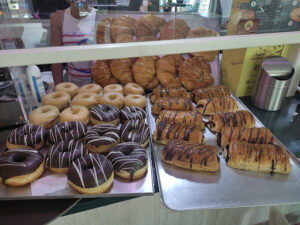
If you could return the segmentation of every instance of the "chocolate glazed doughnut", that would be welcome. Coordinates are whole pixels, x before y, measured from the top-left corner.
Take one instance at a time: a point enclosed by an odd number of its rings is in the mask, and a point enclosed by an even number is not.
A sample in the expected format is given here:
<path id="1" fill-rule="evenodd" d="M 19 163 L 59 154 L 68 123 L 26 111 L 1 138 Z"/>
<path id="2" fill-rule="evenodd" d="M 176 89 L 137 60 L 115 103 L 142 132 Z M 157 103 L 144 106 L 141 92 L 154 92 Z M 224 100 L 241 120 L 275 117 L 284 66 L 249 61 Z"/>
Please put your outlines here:
<path id="1" fill-rule="evenodd" d="M 98 105 L 93 107 L 90 111 L 90 120 L 93 125 L 102 124 L 108 124 L 117 125 L 119 122 L 119 116 L 120 112 L 118 108 L 112 105 L 104 104 L 100 104 Z"/>
<path id="2" fill-rule="evenodd" d="M 73 121 L 71 122 L 67 122 L 60 124 L 58 124 L 53 127 L 49 130 L 48 142 L 51 143 L 57 143 L 63 141 L 77 140 L 84 137 L 85 134 L 87 130 L 86 126 L 82 123 L 77 121 Z"/>
<path id="3" fill-rule="evenodd" d="M 142 109 L 138 107 L 134 106 L 127 106 L 129 107 L 124 107 L 120 112 L 120 118 L 122 123 L 123 123 L 128 120 L 144 120 L 146 117 L 146 112 Z"/>
<path id="4" fill-rule="evenodd" d="M 81 193 L 89 194 L 93 194 L 102 193 L 108 190 L 113 183 L 114 175 L 112 166 L 110 162 L 104 155 L 94 153 L 90 153 L 74 161 L 70 167 L 67 174 L 68 181 L 71 187 L 72 187 L 76 190 Z"/>
<path id="5" fill-rule="evenodd" d="M 39 149 L 43 147 L 44 143 L 44 141 L 48 132 L 47 129 L 42 127 L 43 126 L 31 125 L 26 125 L 24 126 L 16 129 L 11 132 L 8 136 L 6 144 L 8 149 L 22 148 L 31 147 L 37 149 Z"/>
<path id="6" fill-rule="evenodd" d="M 22 186 L 32 182 L 36 179 L 41 176 L 44 170 L 44 160 L 43 155 L 39 152 L 35 150 L 27 149 L 12 149 L 14 150 L 4 152 L 1 156 L 0 161 L 0 177 L 2 182 L 7 185 L 12 186 Z"/>
<path id="7" fill-rule="evenodd" d="M 111 162 L 113 166 L 115 174 L 121 177 L 131 181 L 138 179 L 142 177 L 143 177 L 147 170 L 148 165 L 147 162 L 148 161 L 147 156 L 146 150 L 136 143 L 132 142 L 125 142 L 127 143 L 122 143 L 117 145 L 113 147 L 111 151 L 107 156 L 107 157 Z"/>
<path id="8" fill-rule="evenodd" d="M 145 123 L 139 120 L 129 120 L 122 125 L 120 129 L 121 135 L 121 139 L 125 142 L 134 142 L 139 144 L 143 147 L 145 147 L 148 145 L 150 134 L 149 126 Z"/>
<path id="9" fill-rule="evenodd" d="M 52 172 L 59 173 L 67 173 L 69 167 L 72 163 L 75 160 L 83 156 L 87 153 L 86 150 L 85 146 L 82 142 L 78 141 L 70 140 L 72 141 L 68 142 L 63 141 L 53 145 L 50 149 L 47 155 L 46 160 L 46 165 Z"/>

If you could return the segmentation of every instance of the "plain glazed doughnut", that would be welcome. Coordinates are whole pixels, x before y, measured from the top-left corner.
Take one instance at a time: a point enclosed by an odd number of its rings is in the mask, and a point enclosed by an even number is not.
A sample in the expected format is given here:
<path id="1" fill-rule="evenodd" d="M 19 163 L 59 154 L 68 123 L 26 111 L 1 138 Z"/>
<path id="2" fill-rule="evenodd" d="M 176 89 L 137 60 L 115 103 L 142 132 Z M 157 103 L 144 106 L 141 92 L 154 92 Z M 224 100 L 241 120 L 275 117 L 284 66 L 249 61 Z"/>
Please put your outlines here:
<path id="1" fill-rule="evenodd" d="M 122 123 L 129 120 L 144 120 L 146 117 L 146 112 L 141 108 L 134 106 L 126 106 L 128 107 L 124 107 L 121 111 L 120 109 L 120 119 Z"/>
<path id="2" fill-rule="evenodd" d="M 146 97 L 142 95 L 134 94 L 129 94 L 125 97 L 124 102 L 125 106 L 136 106 L 141 108 L 145 108 L 146 104 Z"/>
<path id="3" fill-rule="evenodd" d="M 48 105 L 44 105 L 46 106 L 42 106 L 35 109 L 29 114 L 29 120 L 30 124 L 41 126 L 42 126 L 45 128 L 49 128 L 53 126 L 58 122 L 60 113 L 59 114 L 59 110 L 56 106 Z"/>
<path id="4" fill-rule="evenodd" d="M 135 83 L 127 83 L 124 87 L 124 91 L 125 95 L 132 94 L 137 94 L 144 95 L 144 90 L 139 84 Z"/>
<path id="5" fill-rule="evenodd" d="M 71 103 L 73 105 L 79 105 L 87 107 L 89 109 L 98 104 L 99 100 L 99 95 L 95 93 L 86 92 L 84 93 L 83 93 L 76 95 L 73 99 Z"/>
<path id="6" fill-rule="evenodd" d="M 25 126 L 21 127 L 15 129 L 8 135 L 6 145 L 8 150 L 19 148 L 26 148 L 31 147 L 37 149 L 39 149 L 43 147 L 45 143 L 46 137 L 48 133 L 47 129 L 41 126 L 31 125 L 23 125 Z"/>
<path id="7" fill-rule="evenodd" d="M 115 92 L 105 92 L 107 93 L 102 93 L 104 94 L 100 96 L 99 103 L 102 104 L 108 104 L 113 105 L 119 109 L 121 109 L 123 107 L 124 103 L 124 97 L 121 93 Z"/>
<path id="8" fill-rule="evenodd" d="M 127 121 L 121 126 L 120 131 L 120 136 L 122 141 L 125 142 L 134 142 L 142 146 L 142 147 L 146 147 L 147 146 L 149 142 L 150 132 L 149 126 L 147 124 L 140 120 L 130 120 L 128 121 Z"/>
<path id="9" fill-rule="evenodd" d="M 136 180 L 144 176 L 147 170 L 148 164 L 148 160 L 146 150 L 138 144 L 131 142 L 126 142 L 117 145 L 113 147 L 107 157 L 111 161 L 114 171 L 114 173 L 118 176 L 126 179 L 131 181 Z"/>
<path id="10" fill-rule="evenodd" d="M 103 105 L 99 104 L 99 105 L 93 107 L 90 111 L 90 120 L 92 125 L 103 124 L 108 124 L 117 125 L 119 122 L 119 116 L 120 112 L 118 108 L 112 105 L 104 104 Z"/>
<path id="11" fill-rule="evenodd" d="M 103 92 L 103 93 L 110 92 L 118 92 L 122 94 L 123 94 L 123 87 L 121 85 L 117 84 L 111 84 L 106 86 L 105 85 Z"/>
<path id="12" fill-rule="evenodd" d="M 94 93 L 99 94 L 102 92 L 102 87 L 100 85 L 96 84 L 87 84 L 79 88 L 78 93 L 78 94 L 86 92 L 90 92 Z"/>
<path id="13" fill-rule="evenodd" d="M 68 93 L 72 97 L 73 97 L 77 94 L 78 88 L 78 86 L 77 85 L 70 82 L 65 82 L 61 83 L 57 85 L 56 84 L 55 91 L 63 91 Z"/>
<path id="14" fill-rule="evenodd" d="M 71 101 L 71 96 L 67 92 L 59 91 L 55 91 L 57 92 L 50 93 L 42 97 L 42 104 L 45 105 L 53 105 L 57 107 L 61 111 L 66 108 L 70 106 L 69 105 Z"/>
<path id="15" fill-rule="evenodd" d="M 67 178 L 70 186 L 76 190 L 81 193 L 88 194 L 94 194 L 106 192 L 110 188 L 113 183 L 114 175 L 112 166 L 110 162 L 104 155 L 94 153 L 90 153 L 72 162 L 72 166 L 70 166 L 67 174 Z"/>
<path id="16" fill-rule="evenodd" d="M 36 150 L 32 149 L 12 149 L 14 150 L 7 151 L 2 154 L 0 160 L 0 180 L 5 184 L 11 186 L 23 186 L 35 180 L 43 174 L 44 170 L 44 159 L 42 153 Z"/>
<path id="17" fill-rule="evenodd" d="M 58 143 L 51 146 L 49 151 L 46 157 L 46 165 L 52 172 L 57 173 L 67 173 L 69 167 L 72 163 L 74 161 L 79 158 L 87 154 L 85 146 L 81 141 L 76 141 L 72 140 L 68 142 L 63 141 Z"/>
<path id="18" fill-rule="evenodd" d="M 68 108 L 61 112 L 60 119 L 60 123 L 62 123 L 74 121 L 78 121 L 84 124 L 84 125 L 88 125 L 89 121 L 89 113 L 90 115 L 88 108 L 84 107 L 86 106 L 81 106 L 75 105 Z"/>

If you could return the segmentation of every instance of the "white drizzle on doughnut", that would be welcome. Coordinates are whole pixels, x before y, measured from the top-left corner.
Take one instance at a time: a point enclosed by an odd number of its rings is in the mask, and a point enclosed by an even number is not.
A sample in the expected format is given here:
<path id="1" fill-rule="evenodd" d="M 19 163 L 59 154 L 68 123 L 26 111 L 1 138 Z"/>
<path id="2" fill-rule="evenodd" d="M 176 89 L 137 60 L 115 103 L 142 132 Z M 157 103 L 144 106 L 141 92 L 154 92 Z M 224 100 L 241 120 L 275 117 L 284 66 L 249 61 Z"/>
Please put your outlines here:
<path id="1" fill-rule="evenodd" d="M 85 135 L 86 131 L 86 129 L 83 123 L 77 121 L 73 121 L 71 122 L 66 122 L 62 124 L 58 124 L 53 127 L 49 130 L 49 142 L 54 143 L 60 142 L 63 141 L 68 141 L 74 139 L 76 140 L 79 139 Z"/>
<path id="2" fill-rule="evenodd" d="M 134 106 L 125 106 L 120 112 L 123 120 L 143 120 L 145 118 L 146 114 L 144 110 L 138 107 Z"/>
<path id="3" fill-rule="evenodd" d="M 104 104 L 100 104 L 98 105 L 93 107 L 90 111 L 91 116 L 92 116 L 96 119 L 102 121 L 109 121 L 109 122 L 114 120 L 118 118 L 120 112 L 118 108 L 112 105 Z"/>
<path id="4" fill-rule="evenodd" d="M 148 125 L 140 120 L 128 120 L 130 121 L 126 121 L 121 127 L 121 139 L 122 139 L 127 142 L 136 142 L 140 144 L 144 144 L 148 139 L 150 135 L 150 131 Z"/>
<path id="5" fill-rule="evenodd" d="M 47 130 L 41 126 L 33 125 L 24 125 L 23 127 L 17 128 L 12 131 L 9 135 L 8 137 L 8 141 L 13 144 L 19 144 L 27 146 L 32 146 L 32 148 L 34 144 L 40 144 L 38 143 L 44 141 L 44 138 L 47 134 Z"/>
<path id="6" fill-rule="evenodd" d="M 119 134 L 119 128 L 113 125 L 109 124 L 100 124 L 90 128 L 87 132 L 85 138 L 85 140 L 87 144 L 91 144 L 97 146 L 103 145 L 107 145 L 115 143 L 120 139 Z"/>

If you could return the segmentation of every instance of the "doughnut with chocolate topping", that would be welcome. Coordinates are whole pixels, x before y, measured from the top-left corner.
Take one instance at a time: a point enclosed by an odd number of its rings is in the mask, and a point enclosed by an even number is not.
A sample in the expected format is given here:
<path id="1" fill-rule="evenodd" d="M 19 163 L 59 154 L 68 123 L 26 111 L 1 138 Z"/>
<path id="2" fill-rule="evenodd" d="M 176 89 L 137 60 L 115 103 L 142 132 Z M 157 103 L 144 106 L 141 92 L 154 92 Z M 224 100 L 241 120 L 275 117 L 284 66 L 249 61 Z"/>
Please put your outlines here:
<path id="1" fill-rule="evenodd" d="M 51 146 L 46 158 L 46 165 L 52 172 L 59 173 L 67 173 L 69 167 L 72 163 L 75 160 L 85 155 L 87 151 L 85 146 L 82 142 L 74 140 L 72 140 L 69 142 L 63 141 L 58 143 Z"/>
<path id="2" fill-rule="evenodd" d="M 101 153 L 108 152 L 115 145 L 119 143 L 120 143 L 120 137 L 119 135 L 120 131 L 118 127 L 110 124 L 101 124 L 93 126 L 89 129 L 88 130 L 85 137 L 85 141 L 87 144 L 87 148 L 90 152 Z"/>
<path id="3" fill-rule="evenodd" d="M 115 174 L 121 177 L 131 181 L 138 179 L 144 176 L 147 170 L 148 165 L 147 162 L 148 160 L 146 150 L 142 147 L 136 143 L 132 142 L 126 142 L 117 145 L 113 147 L 107 157 L 111 162 L 114 169 Z"/>
<path id="4" fill-rule="evenodd" d="M 122 123 L 123 123 L 128 120 L 144 120 L 146 117 L 146 113 L 143 109 L 136 106 L 126 106 L 128 107 L 124 107 L 120 112 L 120 118 Z"/>
<path id="5" fill-rule="evenodd" d="M 39 149 L 43 147 L 45 142 L 46 137 L 48 133 L 47 129 L 41 126 L 33 125 L 23 125 L 25 126 L 21 127 L 15 129 L 8 135 L 6 144 L 8 149 L 22 148 L 31 147 L 37 149 Z"/>
<path id="6" fill-rule="evenodd" d="M 81 193 L 90 194 L 94 194 L 106 192 L 110 187 L 113 183 L 114 175 L 112 166 L 110 162 L 104 155 L 94 153 L 90 153 L 74 161 L 70 167 L 67 174 L 67 178 L 70 185 L 72 187 L 76 190 Z"/>
<path id="7" fill-rule="evenodd" d="M 112 105 L 106 104 L 100 104 L 98 105 L 93 107 L 90 111 L 90 120 L 93 125 L 102 124 L 108 124 L 117 125 L 119 122 L 119 116 L 120 112 L 118 108 Z"/>
<path id="8" fill-rule="evenodd" d="M 58 124 L 53 127 L 49 130 L 48 141 L 50 143 L 57 143 L 63 141 L 77 140 L 83 138 L 87 130 L 86 126 L 82 123 L 77 121 L 70 121 L 72 122 L 67 122 Z"/>
<path id="9" fill-rule="evenodd" d="M 44 160 L 43 156 L 39 151 L 31 149 L 12 149 L 14 150 L 7 151 L 2 154 L 0 158 L 0 177 L 2 182 L 7 185 L 12 186 L 22 186 L 32 182 L 36 179 L 41 176 L 44 170 Z"/>
<path id="10" fill-rule="evenodd" d="M 148 145 L 150 134 L 150 130 L 148 125 L 140 120 L 131 120 L 127 121 L 121 126 L 120 131 L 121 135 L 121 139 L 125 142 L 134 142 L 139 144 L 143 147 L 145 147 Z"/>

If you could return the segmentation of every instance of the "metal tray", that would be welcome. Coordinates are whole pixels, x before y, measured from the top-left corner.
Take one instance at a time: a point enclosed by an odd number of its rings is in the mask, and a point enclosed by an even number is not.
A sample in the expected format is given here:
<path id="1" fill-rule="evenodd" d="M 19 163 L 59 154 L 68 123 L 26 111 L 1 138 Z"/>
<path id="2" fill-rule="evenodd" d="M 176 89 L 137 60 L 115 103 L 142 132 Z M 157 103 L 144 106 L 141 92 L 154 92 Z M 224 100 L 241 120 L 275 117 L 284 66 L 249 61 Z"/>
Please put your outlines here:
<path id="1" fill-rule="evenodd" d="M 0 183 L 0 200 L 44 199 L 79 198 L 111 197 L 118 197 L 150 195 L 154 194 L 153 179 L 152 171 L 151 152 L 151 148 L 150 143 L 147 149 L 148 161 L 148 168 L 147 172 L 143 178 L 132 182 L 126 180 L 115 176 L 113 185 L 109 191 L 105 193 L 97 194 L 81 194 L 76 191 L 69 186 L 66 175 L 64 174 L 56 174 L 48 170 L 38 179 L 31 183 L 23 187 L 14 187 L 6 186 Z M 39 150 L 45 155 L 47 154 L 48 148 L 46 148 Z"/>
<path id="2" fill-rule="evenodd" d="M 162 203 L 169 209 L 178 211 L 187 210 L 218 208 L 271 205 L 277 204 L 300 203 L 300 164 L 293 154 L 289 152 L 290 159 L 292 170 L 289 175 L 262 173 L 240 170 L 227 167 L 225 160 L 222 154 L 221 148 L 219 148 L 220 166 L 220 171 L 216 172 L 199 172 L 180 168 L 161 162 L 161 151 L 165 147 L 152 141 L 154 158 L 160 193 Z M 151 112 L 151 104 L 149 98 L 147 100 L 147 110 L 151 133 L 153 133 L 155 128 L 155 119 Z M 206 140 L 206 144 L 217 146 L 215 135 L 205 128 L 204 136 Z M 249 110 L 240 100 L 235 97 L 241 109 Z M 262 127 L 263 125 L 256 117 L 256 127 Z"/>

